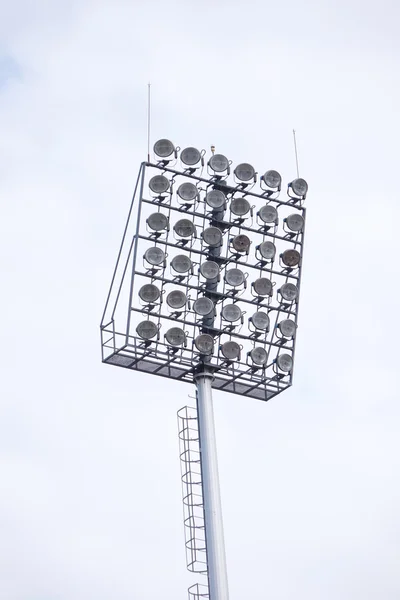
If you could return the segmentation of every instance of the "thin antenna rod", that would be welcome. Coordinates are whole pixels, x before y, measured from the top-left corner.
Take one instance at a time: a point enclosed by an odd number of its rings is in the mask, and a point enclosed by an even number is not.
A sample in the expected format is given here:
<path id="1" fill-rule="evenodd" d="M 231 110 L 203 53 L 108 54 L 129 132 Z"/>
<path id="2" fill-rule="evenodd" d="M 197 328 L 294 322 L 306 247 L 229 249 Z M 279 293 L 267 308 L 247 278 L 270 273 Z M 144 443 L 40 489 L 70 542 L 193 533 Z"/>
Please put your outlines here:
<path id="1" fill-rule="evenodd" d="M 151 84 L 149 81 L 148 86 L 148 95 L 147 116 L 147 159 L 149 163 L 150 161 L 150 138 L 151 116 Z"/>
<path id="2" fill-rule="evenodd" d="M 293 135 L 294 145 L 296 164 L 297 174 L 297 178 L 299 178 L 299 169 L 298 156 L 296 138 L 296 132 L 293 128 Z"/>

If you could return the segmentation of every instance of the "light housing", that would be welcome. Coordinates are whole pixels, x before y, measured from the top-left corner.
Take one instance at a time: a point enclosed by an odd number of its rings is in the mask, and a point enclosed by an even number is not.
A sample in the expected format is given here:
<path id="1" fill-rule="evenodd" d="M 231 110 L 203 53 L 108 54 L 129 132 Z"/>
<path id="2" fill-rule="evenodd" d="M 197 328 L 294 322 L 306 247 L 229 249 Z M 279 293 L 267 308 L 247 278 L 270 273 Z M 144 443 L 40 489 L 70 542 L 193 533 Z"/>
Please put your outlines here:
<path id="1" fill-rule="evenodd" d="M 213 301 L 209 298 L 205 297 L 200 297 L 194 302 L 193 306 L 193 309 L 196 314 L 200 316 L 207 316 L 211 314 L 214 310 L 214 305 Z"/>
<path id="2" fill-rule="evenodd" d="M 175 148 L 173 144 L 170 140 L 166 139 L 160 139 L 154 144 L 153 148 L 154 152 L 158 157 L 163 158 L 167 158 L 172 155 L 175 151 Z"/>
<path id="3" fill-rule="evenodd" d="M 308 185 L 306 181 L 305 180 L 301 178 L 297 178 L 290 183 L 288 185 L 288 192 L 290 196 L 292 194 L 291 193 L 300 198 L 305 198 L 307 194 L 308 189 Z"/>
<path id="4" fill-rule="evenodd" d="M 249 354 L 252 361 L 255 365 L 260 366 L 264 366 L 266 363 L 268 359 L 268 355 L 266 351 L 263 347 L 256 347 L 251 350 Z"/>
<path id="5" fill-rule="evenodd" d="M 138 294 L 141 300 L 146 303 L 154 303 L 159 299 L 160 295 L 160 291 L 158 287 L 153 284 L 144 284 L 139 290 Z"/>
<path id="6" fill-rule="evenodd" d="M 146 220 L 148 227 L 152 230 L 157 232 L 165 230 L 168 228 L 168 220 L 167 216 L 160 212 L 156 212 L 151 214 Z"/>
<path id="7" fill-rule="evenodd" d="M 251 208 L 250 204 L 246 198 L 242 197 L 237 197 L 232 199 L 230 206 L 230 210 L 234 215 L 242 217 L 246 215 L 250 212 Z"/>
<path id="8" fill-rule="evenodd" d="M 262 242 L 259 246 L 258 249 L 263 259 L 271 261 L 274 260 L 276 252 L 276 248 L 273 242 L 268 241 L 264 241 L 266 242 Z"/>
<path id="9" fill-rule="evenodd" d="M 175 310 L 182 308 L 186 305 L 187 301 L 187 296 L 180 290 L 173 290 L 166 296 L 166 301 L 169 307 Z"/>
<path id="10" fill-rule="evenodd" d="M 289 319 L 285 319 L 278 324 L 278 327 L 282 335 L 283 336 L 287 338 L 291 338 L 295 335 L 296 329 L 296 324 L 293 320 Z"/>
<path id="11" fill-rule="evenodd" d="M 241 285 L 245 282 L 245 274 L 240 269 L 236 268 L 228 269 L 225 273 L 225 277 L 224 278 L 227 284 L 233 287 L 237 287 Z"/>
<path id="12" fill-rule="evenodd" d="M 229 162 L 227 158 L 223 155 L 221 154 L 215 154 L 209 159 L 208 164 L 209 166 L 213 171 L 217 173 L 221 173 L 229 170 Z"/>
<path id="13" fill-rule="evenodd" d="M 206 355 L 210 355 L 213 353 L 214 345 L 214 340 L 212 336 L 208 334 L 201 334 L 195 338 L 194 343 L 195 346 L 200 353 Z"/>
<path id="14" fill-rule="evenodd" d="M 284 372 L 290 372 L 293 366 L 293 361 L 292 357 L 288 354 L 279 354 L 276 359 L 276 363 L 279 369 Z"/>
<path id="15" fill-rule="evenodd" d="M 304 218 L 298 213 L 294 213 L 290 215 L 284 220 L 288 229 L 289 229 L 294 232 L 299 232 L 303 230 L 304 226 Z"/>
<path id="16" fill-rule="evenodd" d="M 237 342 L 230 340 L 228 341 L 223 343 L 220 348 L 222 355 L 228 360 L 237 360 L 240 356 L 241 348 L 240 346 Z"/>
<path id="17" fill-rule="evenodd" d="M 160 248 L 156 246 L 147 249 L 144 254 L 144 257 L 147 262 L 152 265 L 155 266 L 162 264 L 165 260 L 165 255 L 164 251 Z"/>
<path id="18" fill-rule="evenodd" d="M 220 271 L 219 266 L 216 262 L 212 261 L 206 261 L 200 265 L 200 272 L 202 276 L 206 279 L 210 281 L 217 280 Z"/>
<path id="19" fill-rule="evenodd" d="M 168 191 L 170 187 L 170 183 L 169 181 L 165 176 L 161 175 L 157 175 L 153 177 L 152 177 L 149 182 L 149 187 L 152 192 L 158 195 L 162 194 Z"/>
<path id="20" fill-rule="evenodd" d="M 198 190 L 197 186 L 190 182 L 184 182 L 177 188 L 177 195 L 185 202 L 193 202 L 198 196 Z"/>
<path id="21" fill-rule="evenodd" d="M 230 322 L 234 322 L 240 320 L 242 315 L 242 312 L 240 308 L 237 304 L 228 304 L 224 306 L 223 307 L 221 313 L 223 318 L 227 321 Z"/>
<path id="22" fill-rule="evenodd" d="M 279 191 L 281 188 L 281 184 L 282 180 L 281 176 L 278 171 L 274 170 L 267 170 L 262 177 L 262 179 L 266 186 L 271 189 Z"/>
<path id="23" fill-rule="evenodd" d="M 270 323 L 270 319 L 267 313 L 263 311 L 258 311 L 252 315 L 250 319 L 255 328 L 259 330 L 268 331 L 269 329 Z"/>
<path id="24" fill-rule="evenodd" d="M 298 297 L 299 291 L 298 287 L 296 285 L 289 282 L 282 285 L 279 291 L 283 299 L 287 301 L 292 302 Z"/>
<path id="25" fill-rule="evenodd" d="M 278 219 L 278 214 L 277 210 L 274 206 L 270 204 L 265 204 L 267 205 L 262 206 L 258 212 L 258 214 L 260 218 L 263 222 L 268 224 L 271 223 L 277 223 Z"/>
<path id="26" fill-rule="evenodd" d="M 256 280 L 255 280 L 253 284 L 253 288 L 255 292 L 258 296 L 271 296 L 272 294 L 273 289 L 273 285 L 270 279 L 261 277 Z"/>
<path id="27" fill-rule="evenodd" d="M 247 182 L 251 180 L 254 180 L 255 176 L 255 171 L 252 165 L 251 165 L 247 163 L 241 163 L 234 169 L 234 173 L 237 179 L 244 182 Z"/>
<path id="28" fill-rule="evenodd" d="M 222 245 L 222 232 L 219 228 L 215 227 L 209 227 L 204 229 L 202 233 L 202 237 L 205 243 L 206 244 L 211 247 L 216 247 Z"/>
<path id="29" fill-rule="evenodd" d="M 151 321 L 147 320 L 139 323 L 136 328 L 136 331 L 139 337 L 145 340 L 153 339 L 158 333 L 158 328 L 156 324 Z"/>
<path id="30" fill-rule="evenodd" d="M 188 238 L 196 235 L 196 229 L 194 224 L 191 220 L 187 219 L 179 219 L 175 224 L 173 229 L 178 236 L 184 238 Z"/>
<path id="31" fill-rule="evenodd" d="M 174 347 L 178 347 L 186 345 L 186 335 L 183 329 L 176 327 L 172 327 L 166 332 L 165 337 L 167 341 L 170 345 Z"/>
<path id="32" fill-rule="evenodd" d="M 239 234 L 232 239 L 232 246 L 236 252 L 241 253 L 248 253 L 250 248 L 251 243 L 250 239 L 247 235 L 243 234 Z"/>
<path id="33" fill-rule="evenodd" d="M 224 207 L 226 203 L 226 196 L 221 190 L 213 189 L 206 194 L 205 200 L 208 206 L 212 207 L 210 208 L 216 209 Z"/>
<path id="34" fill-rule="evenodd" d="M 192 270 L 193 266 L 191 261 L 189 257 L 185 254 L 175 255 L 171 262 L 171 266 L 173 270 L 180 274 L 187 273 Z"/>
<path id="35" fill-rule="evenodd" d="M 289 267 L 293 268 L 299 265 L 301 256 L 300 255 L 300 254 L 297 250 L 293 249 L 289 249 L 284 251 L 281 255 L 281 257 L 283 264 Z"/>
<path id="36" fill-rule="evenodd" d="M 181 151 L 180 158 L 182 162 L 183 163 L 188 166 L 193 166 L 200 162 L 201 158 L 201 154 L 199 150 L 193 147 L 187 147 Z"/>

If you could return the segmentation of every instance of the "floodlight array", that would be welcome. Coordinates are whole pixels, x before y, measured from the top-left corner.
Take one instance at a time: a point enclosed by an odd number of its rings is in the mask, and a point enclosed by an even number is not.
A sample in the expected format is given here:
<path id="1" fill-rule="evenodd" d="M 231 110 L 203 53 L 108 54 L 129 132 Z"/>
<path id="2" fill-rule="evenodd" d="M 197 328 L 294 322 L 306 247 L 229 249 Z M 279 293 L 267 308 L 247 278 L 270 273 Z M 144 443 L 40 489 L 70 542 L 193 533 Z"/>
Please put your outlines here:
<path id="1" fill-rule="evenodd" d="M 287 198 L 279 197 L 283 179 L 276 170 L 267 170 L 259 177 L 252 165 L 244 162 L 231 169 L 231 161 L 224 155 L 215 153 L 207 160 L 204 152 L 192 147 L 181 149 L 165 138 L 154 145 L 155 162 L 142 165 L 142 187 L 139 199 L 137 228 L 135 237 L 126 338 L 123 349 L 114 346 L 114 358 L 106 359 L 119 365 L 116 355 L 126 358 L 124 366 L 155 372 L 189 381 L 204 364 L 213 371 L 219 388 L 267 399 L 291 384 L 293 367 L 305 218 L 304 200 L 309 187 L 302 178 L 289 182 Z M 128 362 L 129 352 L 135 359 Z"/>

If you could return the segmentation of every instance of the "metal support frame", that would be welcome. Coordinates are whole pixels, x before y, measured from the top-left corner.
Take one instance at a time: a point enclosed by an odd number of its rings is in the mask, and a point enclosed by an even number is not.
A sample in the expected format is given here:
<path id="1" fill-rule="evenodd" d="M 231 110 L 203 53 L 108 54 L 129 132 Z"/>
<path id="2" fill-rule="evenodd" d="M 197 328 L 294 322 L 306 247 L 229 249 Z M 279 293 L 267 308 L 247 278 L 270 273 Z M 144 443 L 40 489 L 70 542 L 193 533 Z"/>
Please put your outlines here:
<path id="1" fill-rule="evenodd" d="M 229 600 L 229 596 L 223 526 L 216 443 L 212 394 L 212 381 L 213 377 L 211 373 L 204 371 L 195 377 L 197 393 L 197 408 L 200 443 L 200 459 L 203 489 L 203 496 L 205 527 L 207 560 L 209 589 L 210 600 Z"/>

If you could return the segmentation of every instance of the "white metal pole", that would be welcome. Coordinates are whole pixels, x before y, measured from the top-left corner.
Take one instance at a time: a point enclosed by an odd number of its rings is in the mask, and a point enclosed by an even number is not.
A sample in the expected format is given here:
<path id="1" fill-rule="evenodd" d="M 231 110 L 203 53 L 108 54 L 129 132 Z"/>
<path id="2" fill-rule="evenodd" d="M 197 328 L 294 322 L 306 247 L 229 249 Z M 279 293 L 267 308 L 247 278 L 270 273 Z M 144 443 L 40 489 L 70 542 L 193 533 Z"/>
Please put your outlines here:
<path id="1" fill-rule="evenodd" d="M 197 389 L 197 405 L 200 445 L 200 453 L 204 509 L 208 575 L 210 600 L 229 600 L 229 596 L 225 550 L 218 468 L 213 406 L 212 401 L 212 381 L 213 377 L 211 373 L 204 372 L 195 377 Z"/>

